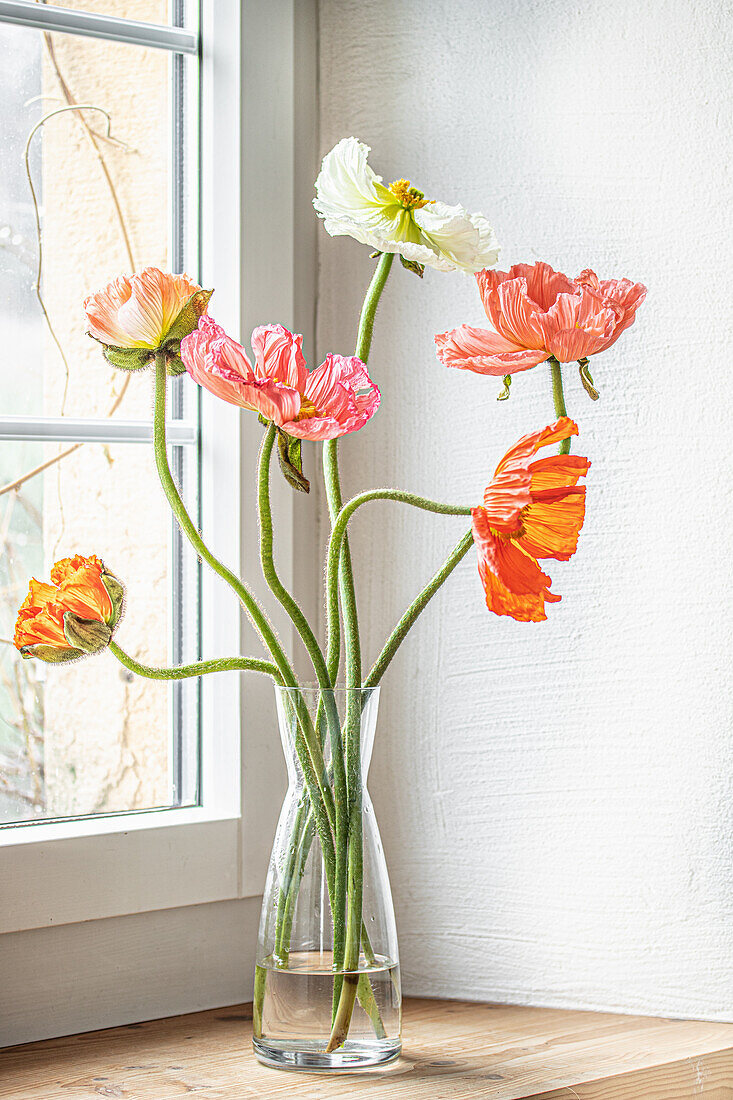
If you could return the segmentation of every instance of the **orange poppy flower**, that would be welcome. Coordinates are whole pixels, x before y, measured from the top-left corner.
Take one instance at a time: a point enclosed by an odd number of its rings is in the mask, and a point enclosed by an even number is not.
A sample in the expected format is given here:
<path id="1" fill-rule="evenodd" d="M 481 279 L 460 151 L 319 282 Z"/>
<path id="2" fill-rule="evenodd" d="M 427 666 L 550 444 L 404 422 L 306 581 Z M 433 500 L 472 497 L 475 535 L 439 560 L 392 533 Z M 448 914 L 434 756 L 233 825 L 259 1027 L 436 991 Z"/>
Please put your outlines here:
<path id="1" fill-rule="evenodd" d="M 100 558 L 76 556 L 58 561 L 51 571 L 51 584 L 31 578 L 28 595 L 19 611 L 15 629 L 14 644 L 24 658 L 36 657 L 49 662 L 68 661 L 106 647 L 120 618 L 124 594 L 122 585 L 104 566 Z"/>
<path id="2" fill-rule="evenodd" d="M 564 417 L 548 427 L 524 437 L 507 452 L 497 467 L 493 480 L 485 492 L 483 505 L 472 510 L 474 540 L 478 551 L 479 569 L 488 608 L 499 615 L 508 615 L 519 621 L 542 621 L 546 619 L 545 602 L 558 602 L 561 597 L 550 591 L 551 578 L 538 566 L 540 557 L 566 561 L 575 553 L 585 511 L 585 487 L 576 483 L 590 468 L 589 459 L 576 455 L 555 455 L 534 459 L 539 449 L 578 433 L 578 427 L 571 419 Z"/>
<path id="3" fill-rule="evenodd" d="M 212 292 L 204 290 L 184 274 L 168 274 L 152 266 L 130 276 L 121 276 L 106 287 L 84 299 L 84 309 L 88 323 L 88 335 L 102 344 L 104 356 L 111 365 L 127 370 L 142 369 L 150 363 L 155 352 L 162 350 L 166 352 L 169 373 L 180 374 L 184 371 L 179 355 L 180 341 L 195 329 L 199 319 L 206 312 Z"/>

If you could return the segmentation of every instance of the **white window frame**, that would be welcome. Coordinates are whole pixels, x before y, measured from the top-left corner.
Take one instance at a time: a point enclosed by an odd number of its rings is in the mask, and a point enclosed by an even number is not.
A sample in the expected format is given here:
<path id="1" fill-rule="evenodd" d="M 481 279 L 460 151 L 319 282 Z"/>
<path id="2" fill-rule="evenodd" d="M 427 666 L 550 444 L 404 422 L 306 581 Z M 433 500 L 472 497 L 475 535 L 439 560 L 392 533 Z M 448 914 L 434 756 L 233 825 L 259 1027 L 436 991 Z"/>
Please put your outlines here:
<path id="1" fill-rule="evenodd" d="M 202 805 L 0 828 L 0 934 L 260 895 L 282 776 L 273 718 L 271 685 L 264 676 L 221 674 L 204 678 L 202 689 Z M 295 216 L 297 115 L 303 80 L 311 80 L 313 68 L 297 73 L 297 23 L 311 6 L 290 0 L 203 0 L 201 21 L 202 141 L 201 153 L 202 281 L 216 288 L 213 313 L 231 334 L 243 336 L 256 324 L 275 319 L 296 328 L 297 320 L 312 322 L 313 263 L 306 291 L 298 278 L 315 253 L 310 227 L 301 231 L 297 273 Z M 258 432 L 240 433 L 241 411 L 202 395 L 202 526 L 207 542 L 221 559 L 253 575 L 257 560 L 252 484 Z M 259 653 L 258 642 L 243 625 L 235 596 L 203 570 L 203 653 Z M 27 0 L 0 0 L 0 15 L 22 23 L 86 34 L 99 33 L 118 38 L 122 21 L 39 5 Z M 280 521 L 279 566 L 285 581 L 292 580 L 292 492 L 276 489 Z M 152 28 L 126 21 L 139 43 L 190 52 L 190 35 L 176 28 Z M 64 1023 L 54 1023 L 54 1034 L 64 1034 Z M 73 1029 L 79 1018 L 71 1015 L 67 1026 Z M 240 483 L 241 466 L 249 475 Z"/>

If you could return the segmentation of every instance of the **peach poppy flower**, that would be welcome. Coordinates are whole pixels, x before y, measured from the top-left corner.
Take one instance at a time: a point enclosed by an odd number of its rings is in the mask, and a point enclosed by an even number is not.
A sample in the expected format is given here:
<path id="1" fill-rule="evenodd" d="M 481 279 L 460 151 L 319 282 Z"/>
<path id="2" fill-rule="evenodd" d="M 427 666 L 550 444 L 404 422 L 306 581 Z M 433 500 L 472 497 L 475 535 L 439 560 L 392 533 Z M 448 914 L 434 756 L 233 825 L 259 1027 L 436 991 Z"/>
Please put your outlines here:
<path id="1" fill-rule="evenodd" d="M 130 276 L 122 276 L 85 300 L 84 309 L 89 324 L 88 335 L 104 345 L 105 357 L 114 365 L 128 370 L 147 365 L 155 351 L 166 348 L 175 356 L 178 350 L 178 342 L 195 328 L 201 315 L 206 311 L 211 292 L 205 291 L 184 274 L 168 274 L 152 266 Z"/>
<path id="2" fill-rule="evenodd" d="M 589 459 L 576 455 L 552 455 L 535 460 L 539 449 L 578 433 L 578 427 L 571 419 L 564 417 L 548 427 L 523 437 L 507 452 L 498 465 L 493 479 L 485 492 L 483 505 L 472 509 L 473 533 L 479 560 L 479 573 L 484 587 L 488 609 L 499 615 L 508 615 L 519 621 L 542 621 L 546 619 L 545 603 L 559 601 L 562 597 L 550 591 L 551 580 L 538 565 L 539 558 L 569 559 L 575 552 L 585 513 L 585 487 L 576 483 L 590 468 Z"/>
<path id="3" fill-rule="evenodd" d="M 293 437 L 318 441 L 328 440 L 360 429 L 375 414 L 380 402 L 380 392 L 358 358 L 330 354 L 318 368 L 309 372 L 302 353 L 302 336 L 293 334 L 280 325 L 261 326 L 252 333 L 253 367 L 242 346 L 232 339 L 209 316 L 202 316 L 196 330 L 182 341 L 181 354 L 188 373 L 200 385 L 227 402 L 257 412 Z"/>
<path id="4" fill-rule="evenodd" d="M 435 336 L 438 357 L 447 366 L 470 370 L 481 374 L 503 376 L 529 369 L 552 357 L 560 362 L 584 359 L 610 347 L 624 330 L 632 324 L 637 310 L 646 297 L 646 287 L 626 280 L 600 280 L 591 270 L 585 270 L 575 281 L 556 271 L 548 264 L 540 262 L 533 265 L 516 264 L 507 272 L 483 270 L 476 277 L 486 314 L 493 327 L 492 331 L 465 325 Z"/>
<path id="5" fill-rule="evenodd" d="M 87 653 L 97 652 L 107 645 L 121 615 L 124 593 L 121 583 L 107 571 L 99 557 L 77 555 L 57 562 L 51 571 L 51 584 L 31 579 L 28 594 L 19 611 L 15 629 L 14 644 L 24 658 L 37 657 L 45 661 L 54 662 L 73 660 Z"/>

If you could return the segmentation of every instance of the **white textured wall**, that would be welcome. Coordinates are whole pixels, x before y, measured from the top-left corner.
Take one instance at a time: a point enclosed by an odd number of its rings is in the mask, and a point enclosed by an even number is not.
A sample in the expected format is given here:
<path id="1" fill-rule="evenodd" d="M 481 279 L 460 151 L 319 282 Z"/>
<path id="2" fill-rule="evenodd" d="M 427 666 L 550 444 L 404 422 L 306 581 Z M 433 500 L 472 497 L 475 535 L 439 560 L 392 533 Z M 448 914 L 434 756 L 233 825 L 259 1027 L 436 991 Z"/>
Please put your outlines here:
<path id="1" fill-rule="evenodd" d="M 572 274 L 589 265 L 605 277 L 630 275 L 651 290 L 636 326 L 592 366 L 603 397 L 592 405 L 571 373 L 567 405 L 582 425 L 582 450 L 592 458 L 587 521 L 576 560 L 550 570 L 563 599 L 544 624 L 518 624 L 485 611 L 473 553 L 416 629 L 387 679 L 371 785 L 391 867 L 408 992 L 721 1018 L 733 1016 L 731 821 L 731 481 L 733 469 L 728 190 L 730 26 L 723 3 L 540 0 L 425 0 L 418 5 L 388 0 L 322 0 L 320 11 L 321 148 L 352 133 L 373 146 L 372 163 L 388 180 L 407 175 L 429 196 L 460 202 L 489 216 L 504 246 L 502 265 L 541 258 Z M 343 446 L 343 475 L 348 495 L 369 483 L 397 484 L 443 499 L 478 503 L 487 476 L 509 443 L 553 418 L 547 371 L 543 366 L 515 378 L 510 402 L 496 405 L 498 382 L 444 369 L 433 356 L 432 333 L 483 317 L 473 280 L 428 271 L 423 284 L 397 267 L 380 314 L 371 364 L 384 404 L 374 424 Z M 367 656 L 375 655 L 385 631 L 463 530 L 463 521 L 407 513 L 401 506 L 377 504 L 353 524 Z M 360 298 L 373 264 L 356 242 L 321 237 L 319 350 L 351 350 Z"/>

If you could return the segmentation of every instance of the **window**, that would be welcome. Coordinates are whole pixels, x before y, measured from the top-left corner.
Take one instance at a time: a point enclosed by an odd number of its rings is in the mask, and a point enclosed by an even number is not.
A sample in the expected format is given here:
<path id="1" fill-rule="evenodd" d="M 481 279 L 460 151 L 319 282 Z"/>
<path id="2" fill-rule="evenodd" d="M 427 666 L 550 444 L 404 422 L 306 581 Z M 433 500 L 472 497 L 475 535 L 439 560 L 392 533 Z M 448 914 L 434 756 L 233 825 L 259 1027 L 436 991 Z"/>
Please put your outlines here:
<path id="1" fill-rule="evenodd" d="M 317 162 L 315 0 L 207 0 L 182 10 L 161 0 L 73 0 L 72 6 L 0 0 L 0 49 L 11 33 L 36 59 L 27 69 L 36 87 L 11 87 L 12 107 L 0 116 L 0 312 L 12 310 L 13 324 L 2 329 L 28 385 L 14 385 L 11 409 L 7 354 L 0 361 L 0 456 L 0 486 L 81 442 L 71 457 L 62 520 L 55 505 L 58 472 L 35 478 L 34 514 L 15 513 L 13 532 L 24 559 L 20 581 L 48 564 L 61 526 L 107 557 L 128 585 L 128 609 L 117 639 L 158 661 L 258 651 L 229 590 L 178 546 L 149 464 L 150 378 L 132 378 L 120 407 L 110 412 L 124 378 L 107 370 L 84 331 L 81 297 L 130 265 L 120 251 L 119 223 L 99 184 L 99 164 L 76 114 L 69 110 L 49 120 L 31 142 L 30 163 L 49 237 L 43 289 L 72 369 L 62 417 L 52 338 L 38 320 L 30 267 L 21 288 L 4 250 L 34 247 L 33 215 L 16 164 L 29 128 L 21 110 L 28 101 L 37 121 L 62 103 L 48 73 L 47 32 L 66 63 L 73 46 L 78 100 L 96 104 L 113 69 L 112 141 L 102 143 L 127 217 L 141 219 L 131 238 L 135 263 L 184 268 L 215 292 L 211 311 L 232 335 L 244 338 L 255 325 L 276 319 L 313 340 L 316 223 L 310 203 Z M 0 1045 L 240 1001 L 248 993 L 249 969 L 240 951 L 255 936 L 258 906 L 284 778 L 270 683 L 263 676 L 209 676 L 187 696 L 143 694 L 149 684 L 113 680 L 116 692 L 140 691 L 132 714 L 151 764 L 148 791 L 130 798 L 130 776 L 116 772 L 115 801 L 78 789 L 60 817 L 56 797 L 67 793 L 47 759 L 42 813 L 18 796 L 0 832 L 0 965 L 5 983 L 0 1012 Z M 259 443 L 256 433 L 241 432 L 239 410 L 182 388 L 169 411 L 169 440 L 188 499 L 216 556 L 251 578 L 259 547 L 252 507 L 252 473 Z M 76 726 L 54 749 L 54 760 L 63 762 L 99 716 L 78 713 L 72 692 L 60 693 L 53 668 L 38 689 L 46 712 L 33 711 L 50 749 L 49 715 Z M 296 558 L 287 525 L 293 493 L 273 483 L 274 503 L 282 520 L 277 548 L 281 575 L 292 585 Z M 88 249 L 82 206 L 98 203 L 101 228 Z M 116 492 L 134 493 L 140 515 L 120 515 L 109 505 Z M 95 690 L 86 680 L 107 675 L 97 657 L 79 665 L 82 691 Z M 11 187 L 24 205 L 5 236 Z M 155 165 L 156 171 L 124 173 L 133 156 Z M 105 116 L 87 111 L 88 126 L 106 134 Z M 72 213 L 83 240 L 62 236 Z M 112 774 L 102 751 L 94 777 Z M 0 535 L 8 497 L 0 494 Z M 146 573 L 147 552 L 157 555 L 154 569 Z M 5 73 L 0 70 L 0 95 L 7 95 Z M 107 268 L 107 248 L 118 249 Z M 7 611 L 0 637 L 8 638 Z"/>
<path id="2" fill-rule="evenodd" d="M 0 822 L 12 822 L 194 804 L 198 798 L 198 697 L 194 680 L 171 686 L 129 676 L 108 653 L 94 663 L 55 668 L 21 660 L 11 643 L 14 619 L 30 575 L 45 577 L 55 559 L 78 552 L 99 554 L 128 585 L 130 613 L 124 630 L 126 646 L 146 664 L 196 659 L 198 648 L 197 567 L 171 520 L 150 460 L 150 378 L 110 370 L 83 329 L 82 298 L 121 273 L 152 264 L 171 270 L 198 269 L 197 59 L 194 45 L 174 37 L 163 47 L 122 40 L 129 31 L 122 19 L 87 24 L 85 34 L 60 33 L 32 24 L 39 6 L 15 4 L 31 25 L 14 25 L 0 15 L 0 143 L 3 153 L 0 177 L 0 272 L 6 340 L 0 436 L 0 532 L 4 544 L 0 573 Z M 198 508 L 198 396 L 178 379 L 171 401 L 171 461 L 195 515 Z M 117 16 L 165 16 L 160 3 L 125 0 L 106 5 Z M 56 9 L 54 25 L 67 30 L 80 27 L 77 15 Z"/>
<path id="3" fill-rule="evenodd" d="M 0 932 L 240 896 L 239 685 L 235 677 L 220 677 L 216 687 L 189 679 L 178 686 L 130 677 L 109 654 L 65 668 L 20 660 L 11 643 L 15 614 L 30 575 L 46 576 L 54 559 L 73 552 L 98 553 L 127 586 L 128 602 L 119 640 L 146 664 L 169 664 L 240 651 L 238 609 L 200 569 L 174 526 L 153 467 L 151 440 L 151 377 L 111 371 L 84 330 L 83 297 L 122 272 L 152 264 L 221 285 L 218 318 L 239 332 L 239 253 L 231 232 L 239 217 L 238 4 L 233 0 L 207 5 L 200 37 L 196 5 L 158 0 L 79 0 L 74 9 L 19 0 L 0 0 L 0 141 L 0 285 L 5 339 L 0 417 L 0 695 L 0 871 L 13 886 L 0 909 Z M 184 378 L 173 383 L 169 411 L 170 459 L 190 508 L 221 555 L 239 563 L 238 498 L 238 417 L 207 402 Z M 215 482 L 232 501 L 224 515 L 215 503 Z M 231 103 L 227 113 L 211 109 L 219 95 Z M 178 858 L 187 860 L 188 875 L 180 876 Z M 212 214 L 202 219 L 203 198 Z"/>

